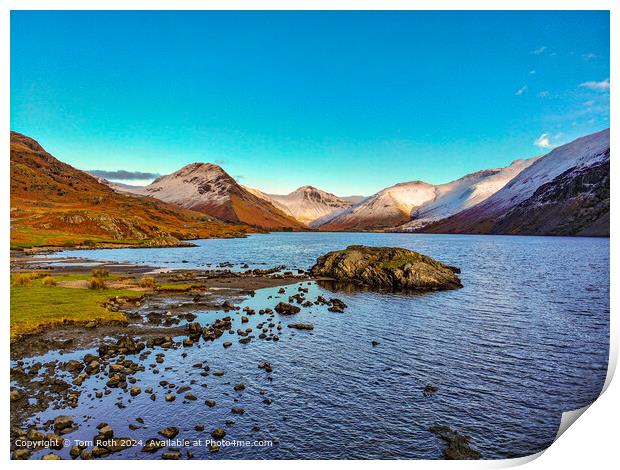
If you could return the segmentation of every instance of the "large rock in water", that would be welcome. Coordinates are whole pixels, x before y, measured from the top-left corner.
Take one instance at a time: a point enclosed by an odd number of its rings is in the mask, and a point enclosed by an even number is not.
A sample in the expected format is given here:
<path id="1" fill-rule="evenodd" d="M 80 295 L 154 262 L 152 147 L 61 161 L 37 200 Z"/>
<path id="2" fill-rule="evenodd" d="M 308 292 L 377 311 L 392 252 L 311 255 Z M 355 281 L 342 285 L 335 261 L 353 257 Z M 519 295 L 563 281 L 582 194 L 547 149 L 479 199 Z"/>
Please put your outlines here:
<path id="1" fill-rule="evenodd" d="M 330 252 L 318 258 L 316 264 L 312 267 L 311 272 L 314 276 L 325 276 L 339 281 L 353 283 L 358 285 L 395 290 L 409 290 L 424 291 L 441 290 L 461 288 L 462 284 L 456 273 L 461 272 L 458 268 L 447 265 L 422 254 L 402 248 L 376 247 L 370 247 L 359 245 L 352 245 L 343 250 Z"/>

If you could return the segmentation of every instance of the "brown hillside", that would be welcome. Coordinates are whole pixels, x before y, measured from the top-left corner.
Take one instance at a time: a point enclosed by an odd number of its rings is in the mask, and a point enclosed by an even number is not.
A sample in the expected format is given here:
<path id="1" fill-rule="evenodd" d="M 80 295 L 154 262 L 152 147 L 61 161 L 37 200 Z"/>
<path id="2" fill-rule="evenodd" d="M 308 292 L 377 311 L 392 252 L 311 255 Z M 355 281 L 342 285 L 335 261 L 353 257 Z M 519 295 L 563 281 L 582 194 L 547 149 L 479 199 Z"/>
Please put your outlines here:
<path id="1" fill-rule="evenodd" d="M 117 193 L 88 174 L 58 160 L 48 153 L 35 140 L 16 132 L 11 132 L 10 145 L 11 191 L 11 247 L 122 244 L 149 246 L 179 245 L 179 240 L 201 238 L 241 236 L 255 230 L 245 226 L 226 223 L 207 217 L 203 214 L 182 208 L 148 197 L 136 197 Z"/>
<path id="2" fill-rule="evenodd" d="M 186 208 L 201 212 L 219 219 L 234 223 L 243 223 L 269 230 L 302 230 L 306 227 L 294 218 L 286 214 L 268 201 L 258 197 L 247 190 L 218 165 L 207 163 L 196 162 L 185 166 L 173 173 L 159 178 L 144 188 L 145 193 L 160 200 Z"/>

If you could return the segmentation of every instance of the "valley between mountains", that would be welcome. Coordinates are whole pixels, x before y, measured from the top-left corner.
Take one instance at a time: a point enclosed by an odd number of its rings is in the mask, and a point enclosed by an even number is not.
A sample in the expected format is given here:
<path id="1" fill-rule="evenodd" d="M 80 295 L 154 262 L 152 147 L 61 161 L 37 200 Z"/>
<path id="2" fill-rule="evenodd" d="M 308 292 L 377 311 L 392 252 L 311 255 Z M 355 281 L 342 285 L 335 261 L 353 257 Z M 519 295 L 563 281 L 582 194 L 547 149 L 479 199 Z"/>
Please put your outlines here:
<path id="1" fill-rule="evenodd" d="M 217 164 L 199 162 L 192 163 L 143 187 L 114 183 L 67 165 L 44 150 L 33 138 L 11 131 L 11 247 L 16 248 L 51 246 L 178 246 L 196 238 L 235 237 L 266 231 L 375 231 L 536 235 L 609 236 L 609 179 L 610 151 L 609 128 L 556 148 L 542 156 L 517 160 L 502 168 L 484 169 L 444 184 L 434 185 L 418 180 L 397 183 L 370 196 L 341 197 L 311 186 L 304 186 L 287 195 L 268 194 L 258 189 L 241 185 Z"/>

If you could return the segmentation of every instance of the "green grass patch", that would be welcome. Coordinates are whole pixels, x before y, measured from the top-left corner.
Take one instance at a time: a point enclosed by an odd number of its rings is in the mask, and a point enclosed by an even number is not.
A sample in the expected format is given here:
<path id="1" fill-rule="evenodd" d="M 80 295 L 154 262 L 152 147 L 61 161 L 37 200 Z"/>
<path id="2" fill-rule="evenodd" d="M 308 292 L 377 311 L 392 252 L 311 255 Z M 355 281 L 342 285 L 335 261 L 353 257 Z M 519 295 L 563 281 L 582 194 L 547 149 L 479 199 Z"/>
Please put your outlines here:
<path id="1" fill-rule="evenodd" d="M 177 283 L 162 283 L 157 285 L 156 290 L 161 291 L 187 291 L 193 289 L 201 289 L 205 287 L 205 284 L 199 284 Z"/>
<path id="2" fill-rule="evenodd" d="M 71 274 L 54 276 L 57 285 L 44 285 L 41 279 L 33 279 L 30 283 L 21 285 L 11 283 L 10 296 L 10 330 L 12 340 L 19 335 L 35 332 L 41 328 L 59 325 L 65 321 L 78 322 L 87 322 L 96 320 L 113 321 L 125 320 L 124 314 L 110 311 L 103 306 L 104 302 L 113 296 L 122 296 L 139 298 L 142 294 L 128 290 L 112 289 L 98 290 L 71 288 L 59 286 L 59 282 L 71 280 L 88 280 L 90 275 Z"/>

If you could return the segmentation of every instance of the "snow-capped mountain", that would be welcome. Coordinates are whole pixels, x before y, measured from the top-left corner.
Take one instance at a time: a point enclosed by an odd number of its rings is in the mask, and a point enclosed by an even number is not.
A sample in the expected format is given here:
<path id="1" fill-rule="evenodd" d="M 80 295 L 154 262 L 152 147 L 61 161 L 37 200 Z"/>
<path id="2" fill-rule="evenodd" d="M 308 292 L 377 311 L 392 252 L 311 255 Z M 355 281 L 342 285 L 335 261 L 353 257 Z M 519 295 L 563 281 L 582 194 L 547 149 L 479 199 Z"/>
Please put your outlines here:
<path id="1" fill-rule="evenodd" d="M 609 167 L 610 151 L 609 128 L 578 139 L 555 149 L 537 160 L 517 175 L 501 189 L 481 203 L 428 226 L 422 230 L 438 233 L 467 233 L 609 235 Z"/>
<path id="2" fill-rule="evenodd" d="M 299 188 L 291 193 L 286 195 L 267 195 L 276 206 L 306 225 L 312 226 L 314 221 L 321 218 L 350 207 L 352 203 L 332 194 L 307 185 Z"/>
<path id="3" fill-rule="evenodd" d="M 538 157 L 527 159 L 514 160 L 508 167 L 485 170 L 470 174 L 451 182 L 435 186 L 435 196 L 433 200 L 427 202 L 415 209 L 411 215 L 412 220 L 396 228 L 395 231 L 415 231 L 431 223 L 448 217 L 473 206 L 485 200 L 503 187 L 518 174 L 533 163 Z"/>
<path id="4" fill-rule="evenodd" d="M 297 229 L 302 228 L 301 224 L 275 207 L 269 202 L 253 194 L 240 185 L 219 166 L 208 163 L 192 163 L 171 174 L 160 177 L 144 188 L 143 194 L 187 208 L 202 212 L 225 221 L 240 222 L 269 229 Z"/>
<path id="5" fill-rule="evenodd" d="M 359 203 L 331 216 L 325 217 L 316 221 L 314 225 L 320 227 L 321 230 L 371 230 L 391 228 L 404 223 L 410 220 L 410 215 L 413 209 L 421 206 L 425 203 L 433 200 L 436 196 L 435 186 L 421 181 L 414 181 L 405 183 L 400 183 L 385 189 L 367 198 Z"/>
<path id="6" fill-rule="evenodd" d="M 337 213 L 365 199 L 365 196 L 358 196 L 340 197 L 309 185 L 305 185 L 286 195 L 267 194 L 255 188 L 244 186 L 251 193 L 270 202 L 276 207 L 309 227 L 314 227 L 318 221 L 328 217 L 333 214 Z"/>
<path id="7" fill-rule="evenodd" d="M 443 233 L 497 233 L 609 235 L 609 129 L 580 138 L 556 149 L 543 156 L 514 161 L 506 167 L 479 171 L 445 184 L 433 185 L 420 181 L 397 184 L 366 198 L 361 196 L 339 197 L 311 186 L 304 186 L 287 195 L 267 194 L 257 189 L 241 186 L 219 166 L 207 163 L 193 163 L 170 175 L 161 177 L 146 187 L 123 185 L 96 178 L 119 192 L 147 195 L 188 208 L 198 210 L 225 221 L 240 222 L 275 230 L 313 228 L 324 230 L 361 230 L 416 231 Z"/>

